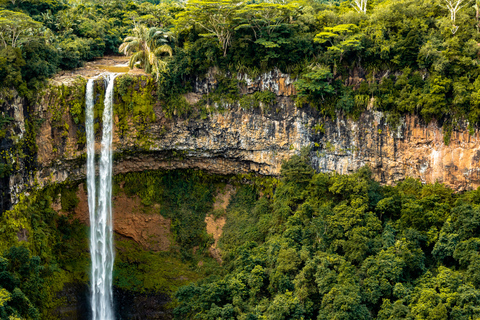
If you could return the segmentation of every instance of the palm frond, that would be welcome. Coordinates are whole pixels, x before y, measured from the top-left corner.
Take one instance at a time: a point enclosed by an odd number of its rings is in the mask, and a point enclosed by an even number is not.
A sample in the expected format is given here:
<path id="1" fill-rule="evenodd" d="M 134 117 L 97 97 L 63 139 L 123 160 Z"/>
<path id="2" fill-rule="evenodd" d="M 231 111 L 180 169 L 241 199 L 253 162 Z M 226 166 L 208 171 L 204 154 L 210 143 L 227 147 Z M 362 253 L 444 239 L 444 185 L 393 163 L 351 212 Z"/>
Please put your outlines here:
<path id="1" fill-rule="evenodd" d="M 157 58 L 154 52 L 150 52 L 148 55 L 148 59 L 149 63 L 153 65 L 156 62 Z"/>
<path id="2" fill-rule="evenodd" d="M 165 53 L 172 57 L 173 53 L 173 49 L 168 44 L 168 38 L 172 38 L 171 33 L 163 31 L 162 29 L 154 27 L 150 28 L 143 25 L 136 25 L 132 30 L 133 36 L 125 37 L 123 42 L 119 48 L 119 52 L 122 52 L 126 55 L 131 54 L 129 62 L 129 66 L 132 70 L 137 64 L 148 73 L 155 73 L 158 81 L 159 74 L 166 71 L 168 63 L 159 58 L 158 56 Z"/>
<path id="3" fill-rule="evenodd" d="M 123 53 L 126 54 L 125 49 L 127 47 L 128 43 L 125 43 L 125 42 L 121 44 L 118 50 L 118 51 Z"/>
<path id="4" fill-rule="evenodd" d="M 133 69 L 136 63 L 139 62 L 140 62 L 140 65 L 144 64 L 142 63 L 144 59 L 144 52 L 142 51 L 136 51 L 131 57 L 129 63 L 129 68 L 132 69 Z"/>
<path id="5" fill-rule="evenodd" d="M 171 56 L 173 55 L 173 51 L 171 47 L 169 45 L 165 44 L 156 48 L 154 51 L 155 54 L 158 55 L 162 53 L 168 53 L 170 57 Z"/>

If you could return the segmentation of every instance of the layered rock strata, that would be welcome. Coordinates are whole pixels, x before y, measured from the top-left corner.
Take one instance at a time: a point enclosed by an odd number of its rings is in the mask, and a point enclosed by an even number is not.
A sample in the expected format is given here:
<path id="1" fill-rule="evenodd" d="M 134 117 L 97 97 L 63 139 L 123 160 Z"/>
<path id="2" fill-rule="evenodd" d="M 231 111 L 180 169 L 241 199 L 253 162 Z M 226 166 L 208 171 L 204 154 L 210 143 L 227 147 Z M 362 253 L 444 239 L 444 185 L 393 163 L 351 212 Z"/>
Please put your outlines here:
<path id="1" fill-rule="evenodd" d="M 242 85 L 241 94 L 250 94 L 256 91 L 269 90 L 276 94 L 274 105 L 247 110 L 232 104 L 219 111 L 210 113 L 206 118 L 164 117 L 163 106 L 158 103 L 153 107 L 156 117 L 155 121 L 148 123 L 142 135 L 148 139 L 147 143 L 140 143 L 136 130 L 121 133 L 117 131 L 114 138 L 115 158 L 114 173 L 160 169 L 197 168 L 220 174 L 235 174 L 252 172 L 264 175 L 279 175 L 282 162 L 306 147 L 311 148 L 312 163 L 318 171 L 327 172 L 350 173 L 365 165 L 371 166 L 375 179 L 384 184 L 391 184 L 409 177 L 417 178 L 424 182 L 442 182 L 458 191 L 479 187 L 480 134 L 477 130 L 471 135 L 465 126 L 453 131 L 449 145 L 443 141 L 443 129 L 434 122 L 425 125 L 415 116 L 405 116 L 398 127 L 388 127 L 384 113 L 368 109 L 356 121 L 339 113 L 334 119 L 324 117 L 311 108 L 296 108 L 294 101 L 295 89 L 293 85 L 294 79 L 276 70 L 253 79 L 239 75 Z M 36 135 L 38 149 L 36 170 L 27 173 L 21 165 L 9 176 L 8 186 L 12 203 L 16 202 L 19 194 L 35 185 L 40 187 L 49 183 L 85 179 L 84 149 L 78 141 L 78 132 L 83 131 L 82 124 L 75 124 L 67 112 L 62 118 L 70 129 L 61 133 L 52 126 L 50 107 L 46 97 L 34 107 L 36 117 L 43 119 Z M 215 88 L 216 82 L 212 74 L 203 79 L 197 79 L 193 85 L 194 91 L 188 96 L 195 101 Z M 22 128 L 23 119 L 15 118 L 17 128 Z"/>

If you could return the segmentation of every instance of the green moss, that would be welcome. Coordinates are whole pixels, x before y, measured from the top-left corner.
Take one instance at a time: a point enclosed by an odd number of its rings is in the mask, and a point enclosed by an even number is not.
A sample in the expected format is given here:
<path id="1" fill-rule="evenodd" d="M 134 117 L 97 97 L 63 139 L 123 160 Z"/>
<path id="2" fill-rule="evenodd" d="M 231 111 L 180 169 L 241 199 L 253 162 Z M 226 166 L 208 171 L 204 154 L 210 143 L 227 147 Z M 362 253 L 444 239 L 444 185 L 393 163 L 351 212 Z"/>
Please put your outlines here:
<path id="1" fill-rule="evenodd" d="M 121 137 L 128 133 L 132 134 L 132 125 L 135 129 L 136 133 L 136 141 L 141 145 L 148 146 L 150 140 L 146 132 L 147 126 L 155 120 L 155 115 L 153 108 L 156 102 L 153 95 L 155 89 L 154 80 L 149 77 L 135 77 L 127 74 L 116 78 L 114 112 L 118 117 L 118 122 L 116 125 L 119 130 Z"/>
<path id="2" fill-rule="evenodd" d="M 164 113 L 167 118 L 171 118 L 175 116 L 181 117 L 190 115 L 194 109 L 192 105 L 188 102 L 184 96 L 180 94 L 176 94 L 178 95 L 173 95 L 169 97 L 164 105 L 163 109 Z"/>
<path id="3" fill-rule="evenodd" d="M 67 211 L 71 211 L 76 208 L 79 202 L 79 200 L 76 193 L 78 189 L 78 185 L 69 187 L 66 186 L 61 189 L 61 204 L 62 210 Z"/>
<path id="4" fill-rule="evenodd" d="M 206 272 L 212 272 L 211 268 L 215 268 L 216 263 L 211 258 L 198 256 L 191 262 L 184 262 L 179 255 L 171 252 L 155 252 L 146 250 L 132 240 L 116 238 L 115 243 L 117 253 L 114 270 L 114 285 L 123 289 L 144 293 L 159 292 L 172 294 L 181 286 L 197 280 L 204 277 Z M 204 267 L 200 267 L 194 263 L 201 259 Z"/>
<path id="5" fill-rule="evenodd" d="M 259 196 L 256 188 L 250 185 L 246 185 L 239 188 L 235 195 L 233 195 L 227 208 L 226 212 L 226 216 L 228 223 L 224 226 L 223 234 L 220 241 L 220 245 L 222 249 L 227 251 L 233 249 L 243 241 L 263 241 L 264 234 L 258 230 L 257 224 L 259 216 L 253 216 L 247 213 L 252 211 Z"/>
<path id="6" fill-rule="evenodd" d="M 51 86 L 49 89 L 49 94 L 47 95 L 48 103 L 48 111 L 51 117 L 51 126 L 61 131 L 64 138 L 68 137 L 70 128 L 67 122 L 69 120 L 65 117 L 71 117 L 72 121 L 75 125 L 79 125 L 85 123 L 85 93 L 87 79 L 78 76 L 72 84 L 57 86 Z M 76 131 L 78 145 L 79 144 L 83 144 L 86 138 L 84 129 Z"/>
<path id="7" fill-rule="evenodd" d="M 241 108 L 245 110 L 249 110 L 261 107 L 265 111 L 270 110 L 272 106 L 276 99 L 276 94 L 270 91 L 257 91 L 256 93 L 243 95 L 238 101 Z"/>

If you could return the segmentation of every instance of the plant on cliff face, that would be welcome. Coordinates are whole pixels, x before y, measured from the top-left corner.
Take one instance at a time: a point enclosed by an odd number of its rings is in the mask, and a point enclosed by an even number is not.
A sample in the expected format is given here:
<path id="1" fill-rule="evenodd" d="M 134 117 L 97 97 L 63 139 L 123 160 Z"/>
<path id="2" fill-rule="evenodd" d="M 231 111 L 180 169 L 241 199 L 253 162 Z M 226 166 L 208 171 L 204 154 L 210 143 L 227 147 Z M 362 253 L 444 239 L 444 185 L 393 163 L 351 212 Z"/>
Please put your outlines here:
<path id="1" fill-rule="evenodd" d="M 314 173 L 306 157 L 294 156 L 282 165 L 281 179 L 272 197 L 259 196 L 251 186 L 243 186 L 232 198 L 226 210 L 226 222 L 220 242 L 225 273 L 181 288 L 175 293 L 179 303 L 174 313 L 176 319 L 268 319 L 343 320 L 442 319 L 476 319 L 480 317 L 480 278 L 478 274 L 480 240 L 480 189 L 457 195 L 440 183 L 425 185 L 414 179 L 407 179 L 394 186 L 381 186 L 370 178 L 371 172 L 367 167 L 349 175 Z"/>
<path id="2" fill-rule="evenodd" d="M 328 68 L 320 66 L 314 66 L 311 71 L 303 75 L 299 80 L 295 82 L 295 87 L 297 91 L 297 103 L 309 102 L 314 105 L 318 105 L 333 97 L 336 91 L 333 84 L 333 75 Z"/>
<path id="3" fill-rule="evenodd" d="M 158 56 L 162 54 L 167 54 L 172 57 L 172 48 L 167 44 L 168 40 L 169 34 L 161 29 L 153 27 L 151 28 L 141 25 L 137 25 L 132 31 L 133 35 L 125 38 L 123 43 L 119 46 L 119 51 L 127 55 L 131 55 L 129 62 L 129 66 L 132 70 L 136 66 L 143 68 L 145 72 L 155 74 L 158 81 L 159 74 L 165 71 L 168 64 Z"/>
<path id="4" fill-rule="evenodd" d="M 10 46 L 13 48 L 17 47 L 18 45 L 27 41 L 34 38 L 36 31 L 41 27 L 41 23 L 34 20 L 28 15 L 21 12 L 17 12 L 8 10 L 0 10 L 0 46 L 4 47 Z"/>
<path id="5" fill-rule="evenodd" d="M 258 91 L 253 94 L 247 94 L 242 96 L 238 101 L 241 108 L 248 110 L 254 108 L 262 107 L 262 110 L 266 111 L 270 110 L 271 107 L 275 101 L 277 96 L 274 92 L 267 90 L 265 91 Z"/>
<path id="6" fill-rule="evenodd" d="M 149 137 L 145 132 L 147 125 L 155 120 L 155 115 L 154 110 L 155 100 L 153 96 L 154 86 L 154 79 L 144 76 L 138 77 L 127 75 L 117 77 L 117 84 L 115 87 L 115 97 L 114 112 L 118 118 L 118 122 L 116 125 L 122 137 L 127 133 L 143 146 L 148 146 Z M 134 127 L 136 129 L 132 131 L 132 119 Z"/>

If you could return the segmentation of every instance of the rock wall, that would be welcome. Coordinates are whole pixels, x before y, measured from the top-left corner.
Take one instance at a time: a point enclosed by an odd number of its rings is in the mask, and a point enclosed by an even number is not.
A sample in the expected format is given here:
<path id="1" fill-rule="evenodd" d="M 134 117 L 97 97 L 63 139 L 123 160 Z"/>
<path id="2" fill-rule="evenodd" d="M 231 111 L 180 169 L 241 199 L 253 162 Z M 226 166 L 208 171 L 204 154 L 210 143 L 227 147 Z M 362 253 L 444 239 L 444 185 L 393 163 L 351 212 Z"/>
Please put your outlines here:
<path id="1" fill-rule="evenodd" d="M 116 131 L 114 139 L 115 158 L 114 173 L 156 169 L 197 168 L 220 174 L 233 174 L 253 172 L 264 175 L 279 175 L 282 162 L 297 153 L 304 147 L 311 147 L 312 164 L 319 171 L 345 173 L 352 172 L 365 165 L 371 166 L 375 179 L 384 184 L 391 184 L 409 177 L 417 178 L 424 182 L 442 182 L 458 191 L 479 187 L 480 134 L 477 129 L 471 136 L 465 125 L 453 131 L 449 145 L 445 145 L 441 127 L 434 122 L 424 124 L 415 116 L 405 116 L 398 127 L 392 128 L 387 125 L 385 115 L 375 110 L 367 110 L 356 121 L 339 113 L 334 120 L 325 118 L 311 108 L 296 108 L 293 97 L 295 93 L 294 79 L 276 70 L 253 79 L 243 75 L 238 78 L 242 83 L 241 94 L 249 94 L 259 90 L 271 90 L 277 95 L 273 106 L 246 110 L 234 105 L 204 117 L 165 117 L 162 105 L 158 103 L 152 106 L 157 119 L 147 125 L 143 134 L 149 140 L 141 142 L 133 128 L 125 134 Z M 51 100 L 46 93 L 43 98 L 34 108 L 36 117 L 42 119 L 36 138 L 38 149 L 36 170 L 27 173 L 21 165 L 9 178 L 8 186 L 12 203 L 16 202 L 18 195 L 35 185 L 41 187 L 48 183 L 85 178 L 85 151 L 78 137 L 83 128 L 83 124 L 75 124 L 67 112 L 62 119 L 69 129 L 62 132 L 52 125 Z M 187 96 L 194 102 L 215 88 L 216 82 L 213 72 L 204 79 L 197 79 L 194 83 L 194 92 Z M 16 118 L 18 128 L 22 128 L 22 118 Z"/>
<path id="2" fill-rule="evenodd" d="M 10 208 L 11 202 L 10 192 L 11 190 L 11 182 L 8 175 L 4 174 L 4 171 L 7 166 L 14 161 L 6 151 L 15 148 L 24 137 L 25 131 L 25 107 L 26 101 L 18 96 L 13 92 L 7 96 L 7 94 L 0 94 L 0 213 Z M 23 167 L 18 166 L 17 169 L 21 169 Z"/>

